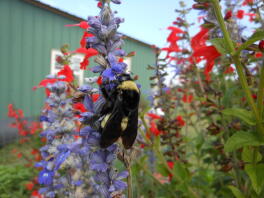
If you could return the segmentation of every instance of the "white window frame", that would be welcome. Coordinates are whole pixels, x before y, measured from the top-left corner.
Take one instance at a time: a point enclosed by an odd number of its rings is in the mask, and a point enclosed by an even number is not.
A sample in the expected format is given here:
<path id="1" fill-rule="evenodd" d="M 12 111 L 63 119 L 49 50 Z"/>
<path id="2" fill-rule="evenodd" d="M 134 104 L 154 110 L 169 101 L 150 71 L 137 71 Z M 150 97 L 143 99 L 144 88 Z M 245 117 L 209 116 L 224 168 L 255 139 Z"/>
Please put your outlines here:
<path id="1" fill-rule="evenodd" d="M 131 73 L 132 71 L 132 57 L 125 57 L 123 62 L 127 64 L 126 72 Z"/>
<path id="2" fill-rule="evenodd" d="M 73 55 L 70 60 L 71 63 L 69 65 L 71 68 L 73 70 L 75 79 L 78 79 L 79 85 L 82 85 L 84 80 L 84 70 L 80 69 L 80 64 L 83 60 L 84 59 L 84 55 L 79 53 L 74 55 Z M 63 55 L 59 49 L 52 49 L 51 52 L 51 64 L 50 73 L 53 74 L 53 75 L 58 73 L 63 67 L 63 66 L 58 64 L 56 60 L 56 57 L 59 56 L 63 56 Z"/>

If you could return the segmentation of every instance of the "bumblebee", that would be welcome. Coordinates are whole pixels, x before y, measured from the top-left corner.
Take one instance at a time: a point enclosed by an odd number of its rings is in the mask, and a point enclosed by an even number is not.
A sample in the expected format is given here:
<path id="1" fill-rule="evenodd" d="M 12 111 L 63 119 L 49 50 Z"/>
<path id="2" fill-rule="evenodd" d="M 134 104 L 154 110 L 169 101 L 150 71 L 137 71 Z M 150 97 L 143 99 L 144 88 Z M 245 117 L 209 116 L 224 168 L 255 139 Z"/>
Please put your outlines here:
<path id="1" fill-rule="evenodd" d="M 135 140 L 137 135 L 138 121 L 138 109 L 140 97 L 140 91 L 135 82 L 134 82 L 129 74 L 123 74 L 118 76 L 116 81 L 110 81 L 101 85 L 101 89 L 103 97 L 105 98 L 105 102 L 100 112 L 101 121 L 100 124 L 100 129 L 101 134 L 100 145 L 102 148 L 106 148 L 111 145 L 115 142 L 121 137 L 124 148 L 127 149 L 131 148 Z"/>

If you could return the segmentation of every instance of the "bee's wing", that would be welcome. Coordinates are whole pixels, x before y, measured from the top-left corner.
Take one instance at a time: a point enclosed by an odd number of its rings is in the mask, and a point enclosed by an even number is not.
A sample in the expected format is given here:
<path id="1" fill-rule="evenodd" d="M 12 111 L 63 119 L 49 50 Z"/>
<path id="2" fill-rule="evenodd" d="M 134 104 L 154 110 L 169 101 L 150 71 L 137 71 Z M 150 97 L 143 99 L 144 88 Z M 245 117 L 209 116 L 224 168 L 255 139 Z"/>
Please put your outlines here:
<path id="1" fill-rule="evenodd" d="M 132 111 L 128 117 L 128 121 L 126 129 L 122 132 L 122 137 L 121 135 L 123 146 L 124 144 L 125 149 L 127 149 L 131 148 L 135 140 L 137 135 L 138 123 L 138 109 L 134 110 L 136 111 Z"/>
<path id="2" fill-rule="evenodd" d="M 121 128 L 121 124 L 123 116 L 122 106 L 119 101 L 116 101 L 115 107 L 114 108 L 105 124 L 102 129 L 102 133 L 100 142 L 100 146 L 103 148 L 106 148 L 116 142 L 117 140 L 121 135 L 122 130 Z"/>

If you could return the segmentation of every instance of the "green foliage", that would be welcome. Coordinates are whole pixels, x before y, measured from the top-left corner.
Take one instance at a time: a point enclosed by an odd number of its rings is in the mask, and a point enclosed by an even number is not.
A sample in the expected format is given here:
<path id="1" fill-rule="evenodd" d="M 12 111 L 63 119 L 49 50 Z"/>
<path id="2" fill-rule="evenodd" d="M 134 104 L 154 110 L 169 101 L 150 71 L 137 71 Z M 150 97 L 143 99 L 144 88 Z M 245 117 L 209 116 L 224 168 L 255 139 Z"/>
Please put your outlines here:
<path id="1" fill-rule="evenodd" d="M 240 52 L 248 47 L 252 44 L 259 40 L 264 39 L 264 31 L 262 30 L 257 30 L 256 32 L 252 34 L 252 36 L 248 38 L 248 40 L 244 43 L 237 49 L 236 54 L 240 53 Z"/>
<path id="2" fill-rule="evenodd" d="M 247 146 L 255 146 L 264 145 L 264 142 L 259 140 L 259 139 L 254 133 L 250 132 L 248 132 L 240 131 L 236 133 L 228 139 L 225 145 L 225 151 L 229 152 L 234 151 L 237 149 Z"/>
<path id="3" fill-rule="evenodd" d="M 28 181 L 32 180 L 34 173 L 29 169 L 21 165 L 12 166 L 2 165 L 0 167 L 0 197 L 3 198 L 13 198 L 17 197 L 22 198 L 28 198 L 30 193 L 26 190 L 25 185 Z"/>
<path id="4" fill-rule="evenodd" d="M 249 176 L 252 183 L 253 188 L 258 195 L 263 191 L 264 183 L 264 164 L 248 164 L 245 166 L 245 170 Z"/>
<path id="5" fill-rule="evenodd" d="M 226 109 L 222 111 L 223 114 L 227 116 L 231 116 L 236 117 L 240 119 L 246 123 L 246 124 L 254 126 L 255 124 L 256 126 L 256 121 L 255 121 L 251 111 L 246 110 L 241 108 L 228 108 L 230 109 Z"/>
<path id="6" fill-rule="evenodd" d="M 210 44 L 211 42 L 221 54 L 227 54 L 229 53 L 225 40 L 222 38 L 216 38 L 209 40 Z"/>
<path id="7" fill-rule="evenodd" d="M 236 198 L 245 198 L 245 196 L 241 193 L 239 189 L 234 186 L 228 186 L 228 187 L 232 192 Z"/>

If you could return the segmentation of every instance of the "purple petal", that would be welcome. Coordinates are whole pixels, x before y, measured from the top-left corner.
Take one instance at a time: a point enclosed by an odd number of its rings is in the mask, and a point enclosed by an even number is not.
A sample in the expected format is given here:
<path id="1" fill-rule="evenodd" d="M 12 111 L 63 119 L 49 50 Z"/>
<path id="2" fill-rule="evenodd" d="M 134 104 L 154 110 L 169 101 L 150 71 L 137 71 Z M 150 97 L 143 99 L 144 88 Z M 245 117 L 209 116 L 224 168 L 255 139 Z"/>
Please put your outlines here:
<path id="1" fill-rule="evenodd" d="M 122 179 L 127 178 L 129 174 L 128 171 L 123 171 L 119 173 L 118 173 L 116 178 L 119 180 Z"/>
<path id="2" fill-rule="evenodd" d="M 58 170 L 61 164 L 67 159 L 71 152 L 69 151 L 61 153 L 56 157 L 55 166 L 54 170 Z"/>
<path id="3" fill-rule="evenodd" d="M 93 129 L 89 126 L 87 126 L 83 128 L 80 130 L 80 136 L 86 136 L 93 132 L 95 130 Z"/>
<path id="4" fill-rule="evenodd" d="M 83 85 L 77 89 L 80 91 L 86 93 L 92 90 L 92 87 L 89 85 Z"/>
<path id="5" fill-rule="evenodd" d="M 119 49 L 117 50 L 116 50 L 113 52 L 115 56 L 119 56 L 122 57 L 127 55 L 127 54 L 123 49 Z"/>
<path id="6" fill-rule="evenodd" d="M 105 163 L 93 163 L 91 162 L 90 168 L 91 170 L 104 172 L 107 171 L 108 167 L 109 166 Z"/>
<path id="7" fill-rule="evenodd" d="M 90 111 L 93 111 L 93 101 L 91 97 L 87 95 L 86 94 L 83 102 L 83 103 L 86 109 Z"/>
<path id="8" fill-rule="evenodd" d="M 121 1 L 119 0 L 110 0 L 114 3 L 117 4 L 121 4 Z"/>
<path id="9" fill-rule="evenodd" d="M 120 64 L 116 64 L 111 67 L 114 72 L 117 73 L 123 73 L 123 69 Z"/>
<path id="10" fill-rule="evenodd" d="M 108 56 L 108 60 L 111 66 L 115 65 L 117 62 L 115 55 L 113 53 L 109 53 Z"/>
<path id="11" fill-rule="evenodd" d="M 116 190 L 121 191 L 119 190 L 123 190 L 127 187 L 127 183 L 123 181 L 119 180 L 115 180 L 113 184 L 114 184 Z"/>
<path id="12" fill-rule="evenodd" d="M 111 68 L 107 68 L 102 74 L 102 76 L 109 79 L 110 80 L 114 80 L 115 78 L 115 74 L 113 73 Z"/>
<path id="13" fill-rule="evenodd" d="M 95 66 L 91 68 L 91 71 L 94 73 L 98 73 L 102 72 L 105 68 L 100 65 L 96 66 Z"/>
<path id="14" fill-rule="evenodd" d="M 53 181 L 54 172 L 53 171 L 49 171 L 45 169 L 43 170 L 39 173 L 38 181 L 40 183 L 38 184 L 51 185 Z"/>
<path id="15" fill-rule="evenodd" d="M 106 160 L 107 163 L 111 163 L 116 157 L 117 156 L 111 153 L 107 155 Z"/>

